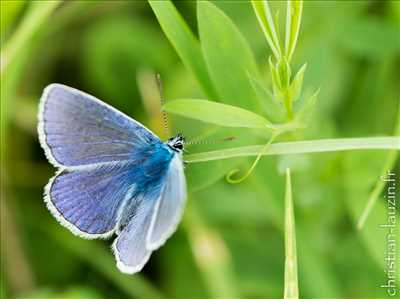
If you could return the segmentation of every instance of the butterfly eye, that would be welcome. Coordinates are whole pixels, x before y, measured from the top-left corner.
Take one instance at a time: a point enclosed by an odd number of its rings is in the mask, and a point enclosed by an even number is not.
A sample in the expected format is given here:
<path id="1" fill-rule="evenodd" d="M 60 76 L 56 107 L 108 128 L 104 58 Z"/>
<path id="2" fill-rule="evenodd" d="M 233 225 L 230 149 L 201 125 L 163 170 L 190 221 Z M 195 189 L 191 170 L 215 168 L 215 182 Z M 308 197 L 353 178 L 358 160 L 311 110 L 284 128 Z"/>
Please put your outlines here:
<path id="1" fill-rule="evenodd" d="M 183 148 L 183 144 L 180 142 L 178 142 L 174 144 L 173 147 L 177 149 L 182 150 Z"/>

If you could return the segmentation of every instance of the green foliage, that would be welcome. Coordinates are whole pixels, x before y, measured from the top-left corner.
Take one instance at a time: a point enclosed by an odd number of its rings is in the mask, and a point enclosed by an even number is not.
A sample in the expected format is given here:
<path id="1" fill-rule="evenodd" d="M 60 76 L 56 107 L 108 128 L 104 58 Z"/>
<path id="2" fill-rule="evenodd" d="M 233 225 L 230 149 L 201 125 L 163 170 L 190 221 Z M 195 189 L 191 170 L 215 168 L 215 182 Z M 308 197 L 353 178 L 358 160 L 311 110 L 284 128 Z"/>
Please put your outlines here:
<path id="1" fill-rule="evenodd" d="M 205 100 L 187 99 L 182 99 L 169 102 L 163 108 L 168 112 L 184 116 L 189 118 L 196 119 L 221 126 L 233 127 L 252 128 L 266 129 L 270 126 L 270 122 L 261 116 L 244 109 L 233 106 Z"/>
<path id="2" fill-rule="evenodd" d="M 169 0 L 162 2 L 155 0 L 148 1 L 149 2 L 164 32 L 172 44 L 184 63 L 194 74 L 208 96 L 215 98 L 215 93 L 213 85 L 210 81 L 199 43 L 185 22 L 179 14 L 173 4 Z"/>
<path id="3" fill-rule="evenodd" d="M 252 76 L 257 76 L 258 70 L 251 50 L 247 42 L 238 29 L 228 17 L 223 12 L 210 2 L 206 1 L 197 1 L 197 7 L 199 32 L 201 43 L 202 51 L 211 77 L 222 101 L 228 103 L 248 109 L 256 109 L 258 106 L 256 95 L 249 81 L 248 74 Z"/>

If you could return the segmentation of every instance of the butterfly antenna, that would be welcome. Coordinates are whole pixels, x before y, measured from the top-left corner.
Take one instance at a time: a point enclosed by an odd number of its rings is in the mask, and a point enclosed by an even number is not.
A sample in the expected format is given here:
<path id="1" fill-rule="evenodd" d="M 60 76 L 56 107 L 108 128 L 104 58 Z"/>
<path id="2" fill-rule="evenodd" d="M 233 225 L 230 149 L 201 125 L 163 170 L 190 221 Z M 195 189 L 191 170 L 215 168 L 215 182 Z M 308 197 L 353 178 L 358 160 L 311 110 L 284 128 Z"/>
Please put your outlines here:
<path id="1" fill-rule="evenodd" d="M 236 139 L 236 137 L 234 136 L 231 136 L 216 140 L 193 140 L 186 142 L 186 144 L 193 145 L 197 144 L 201 145 L 216 144 L 228 141 L 235 141 Z"/>
<path id="2" fill-rule="evenodd" d="M 163 120 L 164 134 L 167 139 L 170 135 L 168 123 L 168 116 L 166 112 L 163 107 L 164 107 L 165 101 L 163 89 L 163 86 L 160 74 L 156 74 L 156 79 L 159 91 L 161 108 L 162 118 Z"/>

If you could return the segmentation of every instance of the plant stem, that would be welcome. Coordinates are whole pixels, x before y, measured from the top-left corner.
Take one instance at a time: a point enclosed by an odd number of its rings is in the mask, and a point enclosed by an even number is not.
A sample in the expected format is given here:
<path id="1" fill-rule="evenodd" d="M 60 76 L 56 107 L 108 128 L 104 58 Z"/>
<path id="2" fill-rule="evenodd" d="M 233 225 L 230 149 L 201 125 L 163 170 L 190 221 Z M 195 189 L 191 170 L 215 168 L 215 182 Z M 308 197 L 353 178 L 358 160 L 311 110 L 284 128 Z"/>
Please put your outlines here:
<path id="1" fill-rule="evenodd" d="M 227 176 L 226 177 L 227 181 L 232 184 L 236 184 L 241 182 L 245 180 L 246 178 L 250 176 L 256 166 L 264 153 L 272 143 L 279 134 L 280 133 L 275 133 L 270 139 L 264 146 L 253 163 L 249 169 L 242 177 L 233 180 L 233 176 L 240 171 L 239 169 L 235 169 L 229 172 Z"/>
<path id="2" fill-rule="evenodd" d="M 370 195 L 366 205 L 361 215 L 357 224 L 357 229 L 361 230 L 363 228 L 366 221 L 384 187 L 386 183 L 386 182 L 380 179 L 376 182 L 376 183 Z M 393 168 L 396 161 L 398 155 L 398 151 L 391 151 L 388 156 L 382 172 L 381 177 L 384 177 L 387 173 L 389 171 Z"/>
<path id="3" fill-rule="evenodd" d="M 287 115 L 288 120 L 289 122 L 293 120 L 293 114 L 292 103 L 293 99 L 288 95 L 288 92 L 286 92 L 284 100 L 284 104 L 286 109 Z"/>
<path id="4" fill-rule="evenodd" d="M 288 167 L 286 170 L 286 180 L 285 203 L 285 264 L 284 287 L 284 299 L 297 299 L 299 296 L 298 284 L 297 261 L 296 238 L 295 227 L 295 221 L 293 207 L 292 189 L 291 180 L 290 170 Z"/>
<path id="5" fill-rule="evenodd" d="M 335 139 L 329 139 L 302 141 L 277 143 L 270 145 L 263 155 L 303 154 L 305 153 L 328 152 L 354 150 L 389 150 L 391 149 L 400 150 L 400 137 L 394 137 L 349 138 Z M 251 146 L 247 146 L 221 150 L 198 153 L 185 156 L 185 160 L 189 163 L 196 163 L 217 160 L 247 156 L 257 156 L 265 145 L 255 145 Z"/>

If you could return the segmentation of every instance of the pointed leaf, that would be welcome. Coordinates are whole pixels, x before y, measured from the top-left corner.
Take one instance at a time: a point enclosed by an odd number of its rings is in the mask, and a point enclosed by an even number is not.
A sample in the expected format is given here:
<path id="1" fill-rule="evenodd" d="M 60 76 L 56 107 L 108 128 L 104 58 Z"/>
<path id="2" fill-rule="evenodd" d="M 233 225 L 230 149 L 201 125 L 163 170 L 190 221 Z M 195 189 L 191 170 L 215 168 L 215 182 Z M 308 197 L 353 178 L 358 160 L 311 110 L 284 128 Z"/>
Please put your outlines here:
<path id="1" fill-rule="evenodd" d="M 278 71 L 272 60 L 272 56 L 270 56 L 269 59 L 269 65 L 271 74 L 272 82 L 273 87 L 274 95 L 277 96 L 280 101 L 282 101 L 281 92 L 282 86 L 278 72 Z"/>
<path id="2" fill-rule="evenodd" d="M 305 63 L 299 70 L 295 76 L 291 84 L 290 89 L 291 97 L 293 101 L 295 101 L 299 98 L 301 94 L 304 76 L 305 71 L 307 66 L 307 63 Z"/>
<path id="3" fill-rule="evenodd" d="M 287 1 L 287 10 L 285 40 L 285 55 L 290 63 L 290 61 L 295 49 L 300 29 L 301 20 L 303 3 L 301 0 L 299 1 Z"/>
<path id="4" fill-rule="evenodd" d="M 252 0 L 251 2 L 255 13 L 269 45 L 276 59 L 280 59 L 281 53 L 279 41 L 273 18 L 267 1 Z"/>
<path id="5" fill-rule="evenodd" d="M 298 112 L 296 116 L 296 118 L 298 122 L 304 125 L 308 123 L 311 119 L 312 115 L 314 111 L 320 90 L 318 89 L 317 91 L 313 93 L 310 97 L 307 98 Z"/>
<path id="6" fill-rule="evenodd" d="M 164 105 L 164 109 L 169 112 L 190 118 L 200 120 L 204 122 L 211 123 L 222 126 L 231 127 L 263 128 L 267 128 L 271 124 L 268 120 L 261 116 L 245 109 L 229 105 L 214 102 L 205 100 L 189 99 L 185 99 L 181 100 L 172 101 Z"/>
<path id="7" fill-rule="evenodd" d="M 277 63 L 278 74 L 281 81 L 281 82 L 282 87 L 285 91 L 289 86 L 291 75 L 291 69 L 289 64 L 286 58 L 284 57 Z"/>
<path id="8" fill-rule="evenodd" d="M 297 270 L 297 259 L 296 242 L 295 223 L 293 207 L 292 190 L 290 171 L 287 167 L 286 174 L 286 180 L 285 203 L 285 265 L 284 288 L 284 299 L 295 299 L 299 297 L 298 285 Z"/>
<path id="9" fill-rule="evenodd" d="M 149 0 L 149 3 L 159 22 L 162 29 L 187 68 L 191 70 L 207 95 L 212 98 L 216 98 L 216 93 L 213 85 L 209 77 L 200 46 L 198 41 L 182 17 L 174 6 L 169 0 L 161 1 Z"/>
<path id="10" fill-rule="evenodd" d="M 268 118 L 269 119 L 275 122 L 280 122 L 283 120 L 284 112 L 283 107 L 274 96 L 272 92 L 266 87 L 260 81 L 248 74 L 251 83 L 257 95 L 260 100 Z"/>
<path id="11" fill-rule="evenodd" d="M 259 109 L 259 100 L 254 92 L 247 76 L 247 72 L 257 77 L 258 73 L 257 66 L 251 50 L 247 42 L 235 25 L 220 9 L 210 2 L 206 1 L 198 1 L 198 22 L 201 44 L 203 52 L 211 77 L 220 97 L 230 104 L 249 109 Z"/>

